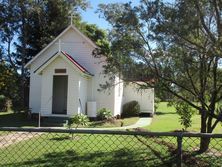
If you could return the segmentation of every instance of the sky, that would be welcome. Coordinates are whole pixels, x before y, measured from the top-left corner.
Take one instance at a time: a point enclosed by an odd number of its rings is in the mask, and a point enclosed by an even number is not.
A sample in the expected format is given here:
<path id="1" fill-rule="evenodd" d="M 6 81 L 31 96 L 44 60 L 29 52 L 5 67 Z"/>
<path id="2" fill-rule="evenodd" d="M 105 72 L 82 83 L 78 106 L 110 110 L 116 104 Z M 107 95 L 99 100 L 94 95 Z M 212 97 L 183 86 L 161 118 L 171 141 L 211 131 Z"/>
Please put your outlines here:
<path id="1" fill-rule="evenodd" d="M 98 8 L 98 5 L 102 3 L 104 4 L 113 3 L 117 3 L 117 2 L 121 3 L 125 3 L 131 1 L 132 3 L 132 5 L 138 5 L 140 0 L 88 0 L 90 3 L 91 8 L 90 8 L 85 11 L 83 11 L 81 12 L 83 21 L 87 22 L 91 24 L 95 24 L 99 27 L 103 29 L 109 29 L 110 27 L 107 21 L 102 18 L 100 18 L 98 13 L 95 13 Z M 173 0 L 165 0 L 165 2 L 171 2 L 175 0 Z"/>
<path id="2" fill-rule="evenodd" d="M 83 21 L 85 21 L 91 24 L 95 24 L 99 27 L 103 29 L 108 29 L 109 27 L 109 26 L 108 22 L 103 19 L 104 18 L 99 18 L 99 14 L 97 13 L 95 13 L 98 8 L 98 5 L 102 3 L 104 4 L 113 3 L 118 3 L 116 2 L 125 3 L 130 1 L 130 0 L 89 0 L 91 8 L 90 8 L 85 11 L 80 12 L 82 13 L 82 17 Z M 139 0 L 131 0 L 131 2 L 134 4 L 138 4 L 139 2 Z"/>

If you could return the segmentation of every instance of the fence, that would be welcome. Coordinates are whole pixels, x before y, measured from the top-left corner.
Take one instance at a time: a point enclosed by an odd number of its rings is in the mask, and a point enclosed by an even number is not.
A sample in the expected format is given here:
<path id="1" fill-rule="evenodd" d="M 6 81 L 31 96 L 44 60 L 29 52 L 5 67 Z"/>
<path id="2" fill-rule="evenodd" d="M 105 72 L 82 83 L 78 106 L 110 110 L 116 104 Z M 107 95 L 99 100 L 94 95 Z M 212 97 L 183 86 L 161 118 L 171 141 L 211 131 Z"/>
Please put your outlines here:
<path id="1" fill-rule="evenodd" d="M 51 166 L 55 167 L 66 166 L 97 166 L 103 166 L 107 167 L 112 166 L 131 167 L 138 166 L 142 167 L 149 166 L 214 166 L 221 166 L 222 162 L 222 135 L 218 134 L 206 134 L 184 133 L 177 132 L 169 133 L 146 132 L 136 131 L 110 131 L 88 130 L 73 130 L 51 129 L 14 128 L 0 128 L 0 166 Z M 202 137 L 210 138 L 211 140 L 208 151 L 198 155 L 197 149 L 198 150 L 201 136 Z"/>

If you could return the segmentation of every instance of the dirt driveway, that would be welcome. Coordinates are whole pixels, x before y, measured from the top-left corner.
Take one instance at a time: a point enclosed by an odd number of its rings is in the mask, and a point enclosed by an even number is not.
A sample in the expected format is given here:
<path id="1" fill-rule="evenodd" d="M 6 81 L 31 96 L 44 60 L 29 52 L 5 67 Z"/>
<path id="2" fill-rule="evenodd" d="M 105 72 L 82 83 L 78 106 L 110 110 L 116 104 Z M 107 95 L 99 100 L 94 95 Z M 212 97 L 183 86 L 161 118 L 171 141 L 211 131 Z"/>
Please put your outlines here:
<path id="1" fill-rule="evenodd" d="M 14 133 L 10 133 L 5 135 L 1 135 L 0 138 L 0 148 L 8 147 L 9 146 L 13 144 L 15 144 L 19 142 L 27 140 L 32 138 L 35 137 L 39 136 L 42 133 L 37 133 L 31 132 L 33 133 L 27 132 L 18 132 Z"/>

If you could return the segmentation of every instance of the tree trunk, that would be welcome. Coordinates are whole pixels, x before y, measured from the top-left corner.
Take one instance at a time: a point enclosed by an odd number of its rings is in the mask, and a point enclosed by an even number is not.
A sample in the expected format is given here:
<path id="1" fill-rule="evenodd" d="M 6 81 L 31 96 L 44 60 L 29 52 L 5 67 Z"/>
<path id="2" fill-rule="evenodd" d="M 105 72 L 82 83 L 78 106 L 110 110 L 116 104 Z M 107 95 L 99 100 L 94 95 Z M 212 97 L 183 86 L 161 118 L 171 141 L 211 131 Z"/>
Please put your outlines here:
<path id="1" fill-rule="evenodd" d="M 210 138 L 208 137 L 201 137 L 200 140 L 200 144 L 199 153 L 202 153 L 208 150 L 210 142 Z M 201 133 L 207 133 L 207 115 L 206 115 L 207 113 L 205 109 L 204 108 L 201 112 Z"/>
<path id="2" fill-rule="evenodd" d="M 200 147 L 198 152 L 201 153 L 202 153 L 208 150 L 210 142 L 210 138 L 208 137 L 201 137 L 200 140 Z"/>

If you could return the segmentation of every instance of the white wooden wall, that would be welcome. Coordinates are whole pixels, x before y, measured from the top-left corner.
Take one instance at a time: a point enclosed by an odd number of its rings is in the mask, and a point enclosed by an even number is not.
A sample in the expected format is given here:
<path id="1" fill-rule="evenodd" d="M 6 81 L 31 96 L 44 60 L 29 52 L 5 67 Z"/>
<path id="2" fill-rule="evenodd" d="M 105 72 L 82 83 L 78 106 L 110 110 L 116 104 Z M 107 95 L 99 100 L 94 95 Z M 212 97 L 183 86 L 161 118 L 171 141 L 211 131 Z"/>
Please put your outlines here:
<path id="1" fill-rule="evenodd" d="M 123 102 L 124 104 L 131 101 L 135 100 L 139 102 L 141 112 L 146 113 L 154 113 L 154 89 L 147 89 L 140 91 L 138 91 L 136 85 L 134 84 L 130 84 L 124 87 L 123 99 Z"/>

